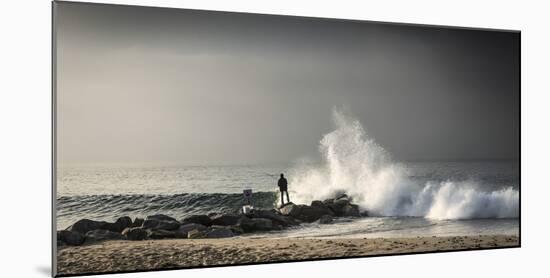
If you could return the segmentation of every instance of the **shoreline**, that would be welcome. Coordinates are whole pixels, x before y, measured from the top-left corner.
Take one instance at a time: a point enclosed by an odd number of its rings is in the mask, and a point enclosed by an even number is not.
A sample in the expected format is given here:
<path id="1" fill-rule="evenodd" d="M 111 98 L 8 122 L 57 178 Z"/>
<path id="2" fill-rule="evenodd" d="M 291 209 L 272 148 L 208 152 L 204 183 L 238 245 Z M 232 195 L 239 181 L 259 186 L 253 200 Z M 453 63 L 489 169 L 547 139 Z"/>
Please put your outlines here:
<path id="1" fill-rule="evenodd" d="M 185 268 L 196 267 L 293 261 L 302 260 L 339 258 L 441 251 L 466 250 L 477 250 L 490 248 L 519 247 L 519 237 L 514 235 L 480 235 L 478 236 L 465 236 L 394 238 L 340 238 L 328 239 L 306 238 L 250 238 L 244 237 L 213 239 L 170 239 L 137 241 L 115 240 L 104 241 L 94 244 L 78 246 L 65 246 L 58 249 L 57 256 L 57 275 L 116 272 L 141 271 L 157 269 Z"/>

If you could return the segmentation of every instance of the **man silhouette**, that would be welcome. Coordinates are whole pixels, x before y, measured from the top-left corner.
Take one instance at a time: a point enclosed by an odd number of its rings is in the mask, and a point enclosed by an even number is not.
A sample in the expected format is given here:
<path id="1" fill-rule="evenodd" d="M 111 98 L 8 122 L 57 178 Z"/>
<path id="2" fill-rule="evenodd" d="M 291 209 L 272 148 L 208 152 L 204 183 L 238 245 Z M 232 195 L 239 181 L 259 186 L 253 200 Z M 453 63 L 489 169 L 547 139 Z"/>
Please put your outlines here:
<path id="1" fill-rule="evenodd" d="M 278 181 L 278 186 L 280 190 L 281 196 L 281 206 L 285 205 L 283 195 L 284 197 L 284 193 L 286 193 L 287 201 L 288 202 L 290 202 L 288 191 L 288 184 L 286 179 L 284 176 L 284 174 L 282 174 L 281 173 L 280 178 Z"/>

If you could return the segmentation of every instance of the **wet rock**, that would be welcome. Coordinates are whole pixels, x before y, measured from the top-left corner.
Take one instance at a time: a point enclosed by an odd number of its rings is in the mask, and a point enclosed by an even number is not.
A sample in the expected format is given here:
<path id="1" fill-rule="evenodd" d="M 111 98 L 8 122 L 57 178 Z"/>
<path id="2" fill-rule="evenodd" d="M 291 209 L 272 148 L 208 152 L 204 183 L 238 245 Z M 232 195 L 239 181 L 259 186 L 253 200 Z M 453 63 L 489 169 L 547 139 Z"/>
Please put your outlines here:
<path id="1" fill-rule="evenodd" d="M 250 215 L 251 218 L 266 218 L 271 220 L 275 223 L 285 227 L 292 226 L 300 224 L 292 218 L 282 215 L 277 211 L 273 209 L 274 210 L 254 210 Z"/>
<path id="2" fill-rule="evenodd" d="M 175 231 L 175 237 L 178 238 L 188 238 L 188 233 L 193 230 L 203 231 L 206 230 L 207 227 L 205 225 L 194 223 L 190 223 L 182 225 L 176 230 Z"/>
<path id="3" fill-rule="evenodd" d="M 228 226 L 234 225 L 237 224 L 237 223 L 241 217 L 242 216 L 231 214 L 225 214 L 223 215 L 219 215 L 212 218 L 211 225 Z"/>
<path id="4" fill-rule="evenodd" d="M 62 231 L 57 231 L 57 239 L 58 243 L 61 242 L 67 245 L 76 246 L 83 244 L 85 239 L 80 233 L 67 230 L 60 230 Z"/>
<path id="5" fill-rule="evenodd" d="M 306 222 L 312 222 L 316 221 L 322 217 L 324 215 L 333 215 L 333 213 L 330 209 L 326 208 L 316 207 L 307 206 L 303 206 L 299 214 L 296 218 Z"/>
<path id="6" fill-rule="evenodd" d="M 347 196 L 349 195 L 344 194 L 340 194 L 337 198 L 334 199 L 337 200 L 348 200 L 346 201 L 350 202 L 352 201 L 351 197 Z"/>
<path id="7" fill-rule="evenodd" d="M 148 230 L 138 227 L 135 227 L 131 228 L 127 228 L 124 230 L 123 230 L 122 234 L 126 239 L 131 240 L 144 240 L 148 238 L 150 232 Z"/>
<path id="8" fill-rule="evenodd" d="M 101 229 L 107 230 L 113 232 L 120 233 L 126 228 L 130 226 L 131 226 L 132 222 L 131 218 L 127 216 L 126 216 L 118 218 L 114 223 L 107 223 L 101 227 L 103 228 Z"/>
<path id="9" fill-rule="evenodd" d="M 240 235 L 245 233 L 245 231 L 238 225 L 232 225 L 234 226 L 229 226 L 229 227 L 234 234 L 236 235 Z"/>
<path id="10" fill-rule="evenodd" d="M 349 204 L 345 206 L 344 206 L 342 210 L 342 216 L 346 216 L 357 217 L 361 216 L 360 213 L 358 205 L 353 204 Z"/>
<path id="11" fill-rule="evenodd" d="M 176 238 L 176 233 L 175 231 L 171 231 L 159 229 L 157 230 L 151 230 L 149 234 L 149 238 L 152 239 L 159 239 Z"/>
<path id="12" fill-rule="evenodd" d="M 294 217 L 296 218 L 300 213 L 303 206 L 304 205 L 297 205 L 293 203 L 290 202 L 284 205 L 279 208 L 279 211 L 282 215 Z"/>
<path id="13" fill-rule="evenodd" d="M 313 200 L 315 201 L 312 201 L 310 206 L 315 207 L 321 208 L 324 209 L 328 209 L 327 205 L 323 203 L 324 202 L 317 200 Z"/>
<path id="14" fill-rule="evenodd" d="M 251 232 L 262 231 L 266 231 L 273 230 L 274 226 L 272 220 L 265 218 L 254 218 L 242 217 L 239 221 L 237 225 L 238 227 L 242 228 L 244 232 L 248 233 Z"/>
<path id="15" fill-rule="evenodd" d="M 180 222 L 185 223 L 193 223 L 200 224 L 205 226 L 209 226 L 211 224 L 211 220 L 209 216 L 205 215 L 193 215 L 186 217 Z"/>
<path id="16" fill-rule="evenodd" d="M 74 224 L 67 228 L 67 230 L 79 233 L 83 235 L 90 231 L 94 230 L 103 229 L 103 227 L 109 222 L 101 221 L 97 221 L 86 219 L 81 219 L 74 223 Z"/>
<path id="17" fill-rule="evenodd" d="M 196 229 L 188 232 L 188 238 L 191 239 L 196 239 L 205 238 L 206 236 L 204 231 L 200 231 Z"/>
<path id="18" fill-rule="evenodd" d="M 155 214 L 157 215 L 153 215 L 147 216 L 145 220 L 150 220 L 167 221 L 172 221 L 177 222 L 177 220 L 176 219 L 166 215 L 162 214 Z"/>
<path id="19" fill-rule="evenodd" d="M 318 220 L 321 216 L 326 215 L 333 215 L 333 212 L 329 209 L 324 207 L 314 206 L 300 205 L 296 205 L 292 203 L 289 203 L 279 209 L 279 210 L 282 215 L 290 216 L 299 220 L 307 222 L 313 222 Z"/>
<path id="20" fill-rule="evenodd" d="M 89 231 L 85 236 L 85 243 L 89 244 L 107 240 L 121 240 L 125 238 L 120 233 L 114 232 L 107 230 L 99 229 L 101 230 L 97 230 Z"/>
<path id="21" fill-rule="evenodd" d="M 205 237 L 208 238 L 224 238 L 233 237 L 234 235 L 230 228 L 218 226 L 212 226 L 214 227 L 209 227 L 205 232 Z"/>
<path id="22" fill-rule="evenodd" d="M 329 224 L 333 223 L 333 217 L 329 215 L 324 215 L 319 219 L 319 223 L 322 224 Z"/>
<path id="23" fill-rule="evenodd" d="M 142 218 L 135 218 L 131 225 L 128 227 L 141 227 L 143 225 L 144 219 Z"/>
<path id="24" fill-rule="evenodd" d="M 176 230 L 180 227 L 180 223 L 178 221 L 174 221 L 170 220 L 165 221 L 153 219 L 147 219 L 142 223 L 142 228 L 149 229 L 163 230 L 167 230 L 171 231 Z"/>
<path id="25" fill-rule="evenodd" d="M 344 208 L 349 205 L 350 205 L 350 202 L 346 199 L 338 199 L 336 200 L 335 200 L 331 203 L 326 204 L 329 209 L 337 216 L 343 216 L 344 212 Z"/>

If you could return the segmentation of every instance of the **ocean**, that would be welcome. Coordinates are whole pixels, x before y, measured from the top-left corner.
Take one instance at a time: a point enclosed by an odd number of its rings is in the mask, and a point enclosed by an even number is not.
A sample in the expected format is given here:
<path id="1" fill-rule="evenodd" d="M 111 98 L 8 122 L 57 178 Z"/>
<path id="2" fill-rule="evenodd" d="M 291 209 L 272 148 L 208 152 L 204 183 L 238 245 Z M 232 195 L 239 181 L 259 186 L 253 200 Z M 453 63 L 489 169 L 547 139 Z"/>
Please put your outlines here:
<path id="1" fill-rule="evenodd" d="M 59 167 L 57 174 L 57 228 L 62 230 L 81 218 L 112 221 L 121 216 L 140 217 L 160 213 L 180 219 L 192 214 L 198 214 L 238 212 L 244 202 L 242 190 L 249 188 L 253 190 L 252 204 L 258 208 L 275 208 L 279 199 L 277 184 L 278 175 L 283 172 L 289 181 L 290 198 L 292 202 L 309 204 L 314 199 L 330 198 L 337 194 L 346 193 L 372 216 L 364 218 L 338 218 L 334 224 L 324 225 L 309 223 L 284 231 L 247 235 L 253 237 L 396 237 L 495 234 L 519 235 L 519 166 L 517 161 L 433 162 L 378 163 L 374 166 L 371 160 L 349 165 L 341 160 L 326 156 L 325 163 L 317 164 L 254 166 L 114 166 Z"/>

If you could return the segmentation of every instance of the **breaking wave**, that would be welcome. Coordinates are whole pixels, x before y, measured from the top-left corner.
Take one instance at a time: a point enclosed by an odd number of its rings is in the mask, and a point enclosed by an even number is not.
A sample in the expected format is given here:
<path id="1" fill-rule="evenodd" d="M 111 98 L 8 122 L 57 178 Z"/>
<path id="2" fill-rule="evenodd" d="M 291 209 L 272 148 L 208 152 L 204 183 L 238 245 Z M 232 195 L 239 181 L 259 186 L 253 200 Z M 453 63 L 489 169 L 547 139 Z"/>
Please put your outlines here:
<path id="1" fill-rule="evenodd" d="M 368 137 L 360 122 L 335 109 L 332 115 L 336 126 L 335 130 L 325 135 L 320 142 L 320 149 L 323 159 L 322 167 L 302 166 L 297 167 L 291 180 L 294 198 L 297 203 L 306 203 L 316 200 L 330 198 L 338 194 L 344 193 L 352 197 L 354 202 L 360 205 L 361 209 L 369 211 L 370 215 L 383 216 L 416 216 L 437 219 L 507 218 L 517 218 L 519 211 L 519 192 L 511 187 L 490 191 L 483 191 L 482 186 L 475 181 L 437 181 L 419 182 L 410 178 L 404 166 L 391 160 L 390 155 L 372 139 Z"/>

